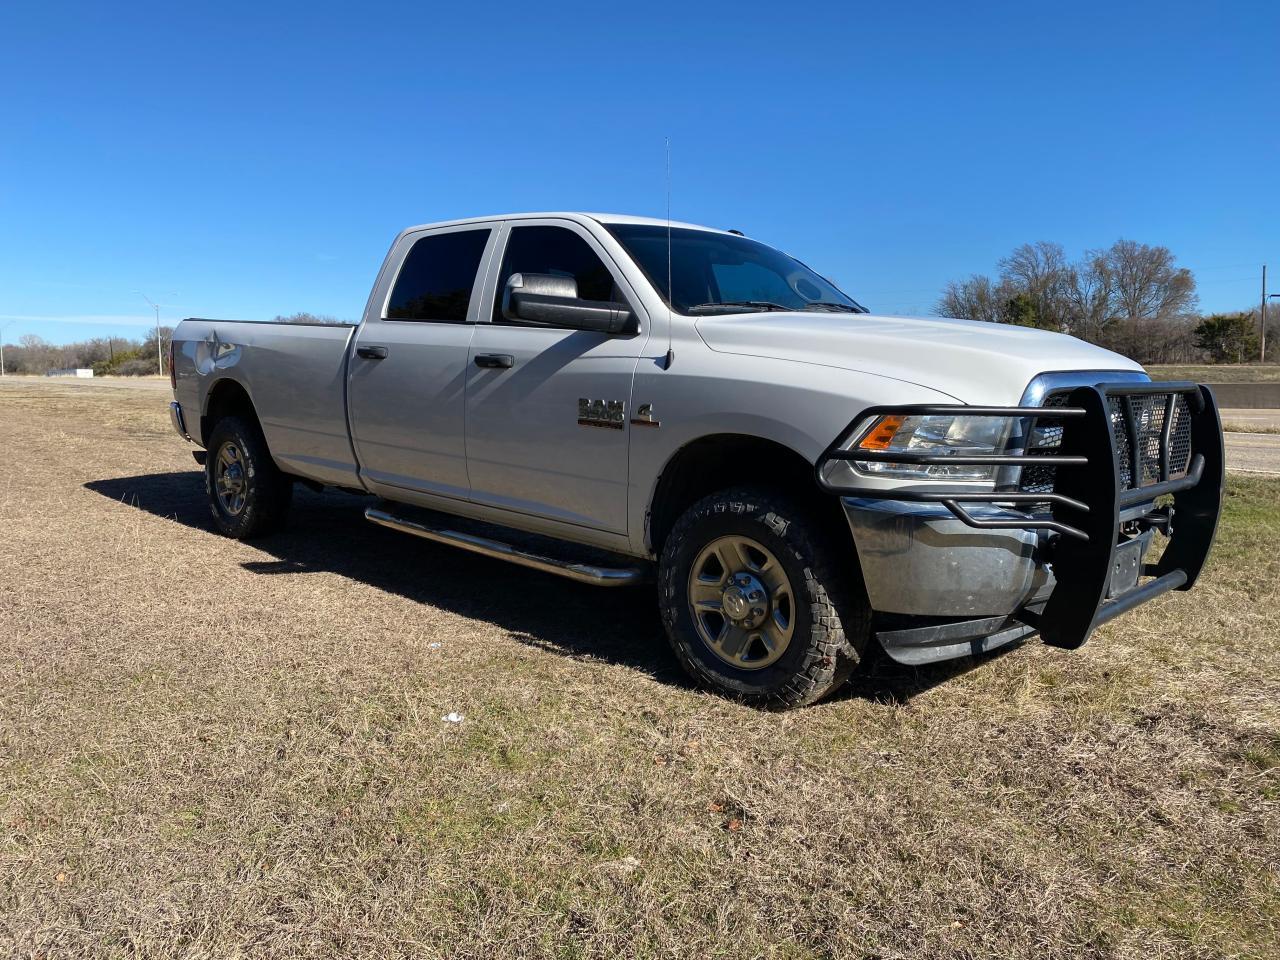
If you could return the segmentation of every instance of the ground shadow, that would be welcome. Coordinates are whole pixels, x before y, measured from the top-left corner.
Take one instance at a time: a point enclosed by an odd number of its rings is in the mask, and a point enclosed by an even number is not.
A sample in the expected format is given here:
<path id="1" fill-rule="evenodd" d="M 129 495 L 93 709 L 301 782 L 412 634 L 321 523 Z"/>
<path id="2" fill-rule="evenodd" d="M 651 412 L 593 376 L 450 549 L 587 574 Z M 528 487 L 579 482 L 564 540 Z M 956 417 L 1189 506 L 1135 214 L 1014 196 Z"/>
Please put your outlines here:
<path id="1" fill-rule="evenodd" d="M 365 521 L 363 511 L 375 499 L 336 492 L 317 493 L 298 485 L 287 530 L 252 542 L 274 559 L 243 563 L 244 569 L 265 576 L 322 571 L 337 574 L 410 599 L 500 627 L 518 641 L 573 657 L 605 659 L 679 686 L 690 685 L 664 638 L 652 587 L 602 589 L 576 583 L 398 533 Z M 85 487 L 105 497 L 189 527 L 214 533 L 200 472 L 179 471 L 91 481 Z M 973 668 L 987 658 L 971 658 L 920 668 L 902 667 L 879 653 L 843 695 L 898 703 Z"/>

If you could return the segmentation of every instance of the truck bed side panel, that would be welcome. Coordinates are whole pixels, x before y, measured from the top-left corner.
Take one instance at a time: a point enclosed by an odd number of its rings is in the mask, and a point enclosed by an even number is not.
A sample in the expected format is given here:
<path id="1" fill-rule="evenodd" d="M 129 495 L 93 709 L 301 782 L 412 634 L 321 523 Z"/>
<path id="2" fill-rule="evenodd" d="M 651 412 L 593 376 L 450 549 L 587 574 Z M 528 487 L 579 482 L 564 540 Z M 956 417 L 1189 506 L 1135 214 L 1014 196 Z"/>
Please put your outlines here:
<path id="1" fill-rule="evenodd" d="M 179 379 L 189 376 L 196 380 L 200 416 L 206 415 L 211 394 L 220 380 L 231 379 L 243 386 L 253 403 L 274 460 L 286 472 L 325 483 L 361 487 L 348 431 L 345 400 L 347 350 L 354 326 L 188 320 L 175 331 L 175 343 L 182 357 L 178 364 Z M 179 400 L 187 392 L 180 381 Z"/>

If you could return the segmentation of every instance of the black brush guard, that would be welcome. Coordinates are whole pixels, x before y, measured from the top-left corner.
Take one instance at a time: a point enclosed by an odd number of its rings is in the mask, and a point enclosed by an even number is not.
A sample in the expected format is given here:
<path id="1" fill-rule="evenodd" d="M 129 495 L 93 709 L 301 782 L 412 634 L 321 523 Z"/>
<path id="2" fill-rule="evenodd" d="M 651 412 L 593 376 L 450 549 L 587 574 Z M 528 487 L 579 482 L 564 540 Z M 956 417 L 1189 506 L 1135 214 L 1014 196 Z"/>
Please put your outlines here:
<path id="1" fill-rule="evenodd" d="M 1199 576 L 1214 540 L 1223 494 L 1224 462 L 1223 436 L 1215 399 L 1207 385 L 1168 383 L 1105 383 L 1071 389 L 1064 407 L 981 407 L 961 405 L 925 405 L 867 410 L 817 463 L 818 483 L 830 493 L 869 499 L 940 503 L 966 525 L 979 529 L 1029 529 L 1052 533 L 1050 561 L 1056 582 L 1048 598 L 1014 612 L 1013 618 L 1038 630 L 1046 644 L 1069 649 L 1079 648 L 1099 625 L 1171 590 L 1190 590 Z M 917 416 L 967 415 L 1025 419 L 1024 438 L 1036 419 L 1064 421 L 1059 452 L 1049 455 L 1022 453 L 960 456 L 869 450 L 841 450 L 857 425 L 878 414 Z M 854 489 L 832 485 L 824 478 L 826 464 L 834 460 L 910 464 L 989 465 L 1007 467 L 1054 466 L 1053 492 L 962 492 Z M 1126 526 L 1163 529 L 1170 538 L 1158 563 L 1144 565 L 1134 586 L 1113 596 L 1111 589 L 1119 550 L 1132 540 L 1122 533 L 1122 515 Z M 1157 481 L 1144 484 L 1145 472 L 1133 398 L 1165 396 L 1163 431 L 1159 439 Z M 1191 455 L 1184 475 L 1171 477 L 1170 450 L 1174 403 L 1185 395 L 1191 421 Z M 1050 514 L 975 518 L 964 506 L 975 503 L 1012 508 L 1049 504 Z M 1129 441 L 1119 446 L 1108 400 L 1118 399 Z M 1134 485 L 1123 485 L 1119 451 L 1131 458 L 1126 470 Z M 1172 509 L 1154 507 L 1155 499 L 1172 494 Z"/>

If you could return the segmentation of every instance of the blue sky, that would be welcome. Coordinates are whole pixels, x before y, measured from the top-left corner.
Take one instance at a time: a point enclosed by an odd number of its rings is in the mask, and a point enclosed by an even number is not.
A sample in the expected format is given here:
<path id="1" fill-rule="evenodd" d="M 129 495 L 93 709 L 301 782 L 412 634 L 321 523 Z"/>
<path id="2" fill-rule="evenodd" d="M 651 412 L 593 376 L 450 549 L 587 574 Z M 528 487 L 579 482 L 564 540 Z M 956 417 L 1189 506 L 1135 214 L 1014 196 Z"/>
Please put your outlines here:
<path id="1" fill-rule="evenodd" d="M 389 241 L 405 224 L 513 210 L 580 209 L 663 215 L 665 137 L 672 137 L 674 217 L 743 230 L 803 258 L 878 312 L 928 312 L 946 280 L 994 270 L 995 261 L 1022 241 L 1057 240 L 1073 255 L 1122 237 L 1166 245 L 1197 275 L 1204 309 L 1246 308 L 1258 300 L 1260 263 L 1271 262 L 1280 291 L 1280 3 L 708 3 L 457 4 L 407 3 L 118 4 L 9 1 L 0 10 L 0 319 L 6 341 L 34 332 L 58 342 L 93 336 L 143 334 L 151 313 L 140 292 L 161 303 L 164 322 L 190 315 L 258 319 L 302 310 L 356 319 Z"/>

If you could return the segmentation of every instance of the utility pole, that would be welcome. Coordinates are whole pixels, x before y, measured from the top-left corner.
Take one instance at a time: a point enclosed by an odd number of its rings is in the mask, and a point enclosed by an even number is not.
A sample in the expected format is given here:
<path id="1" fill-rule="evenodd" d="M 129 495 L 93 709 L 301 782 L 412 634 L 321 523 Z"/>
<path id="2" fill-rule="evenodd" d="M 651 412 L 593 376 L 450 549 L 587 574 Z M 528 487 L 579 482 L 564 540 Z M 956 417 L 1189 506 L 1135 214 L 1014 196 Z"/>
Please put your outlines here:
<path id="1" fill-rule="evenodd" d="M 160 322 L 159 313 L 160 309 L 159 305 L 153 302 L 146 294 L 139 291 L 140 295 L 155 309 L 155 328 L 157 339 L 157 353 L 159 374 L 164 375 L 163 354 L 161 342 Z"/>
<path id="2" fill-rule="evenodd" d="M 15 321 L 10 321 L 0 325 L 0 376 L 5 376 L 4 355 L 4 349 L 3 332 Z"/>
<path id="3" fill-rule="evenodd" d="M 1265 263 L 1262 266 L 1262 294 L 1260 312 L 1260 323 L 1261 327 L 1260 336 L 1260 362 L 1265 362 L 1266 339 L 1267 302 L 1268 298 L 1267 291 L 1266 273 L 1267 267 Z"/>

